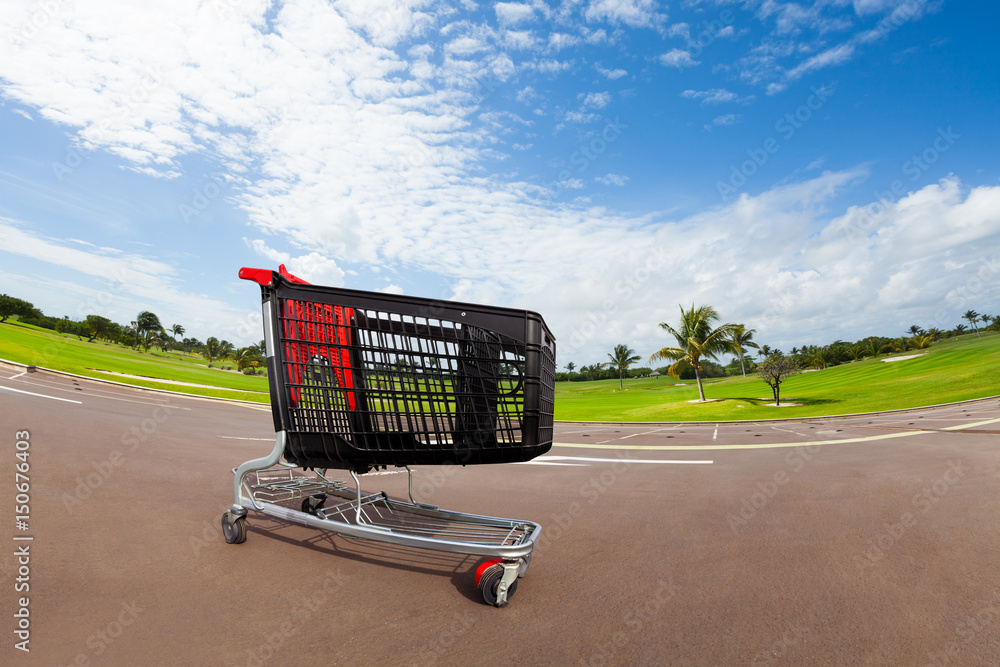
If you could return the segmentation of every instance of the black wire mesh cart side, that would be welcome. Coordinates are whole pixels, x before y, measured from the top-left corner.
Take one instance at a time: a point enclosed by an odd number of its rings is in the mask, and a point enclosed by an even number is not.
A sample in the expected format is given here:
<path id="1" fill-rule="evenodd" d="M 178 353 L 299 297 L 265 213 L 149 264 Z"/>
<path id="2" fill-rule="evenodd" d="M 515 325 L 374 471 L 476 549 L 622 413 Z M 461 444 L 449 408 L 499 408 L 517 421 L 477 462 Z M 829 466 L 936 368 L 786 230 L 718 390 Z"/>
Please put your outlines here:
<path id="1" fill-rule="evenodd" d="M 286 272 L 283 265 L 278 271 L 242 268 L 239 277 L 257 282 L 261 288 L 267 368 L 276 439 L 271 455 L 246 462 L 234 470 L 234 505 L 221 519 L 227 543 L 244 543 L 248 510 L 353 537 L 442 551 L 491 557 L 476 569 L 477 585 L 487 603 L 503 607 L 516 589 L 518 576 L 524 576 L 542 528 L 533 522 L 452 512 L 413 500 L 411 465 L 470 465 L 527 461 L 546 452 L 552 444 L 555 357 L 555 340 L 539 315 L 534 312 L 310 285 Z M 386 466 L 404 467 L 408 474 L 409 502 L 362 492 L 359 475 Z M 349 472 L 354 484 L 332 478 L 331 469 Z"/>

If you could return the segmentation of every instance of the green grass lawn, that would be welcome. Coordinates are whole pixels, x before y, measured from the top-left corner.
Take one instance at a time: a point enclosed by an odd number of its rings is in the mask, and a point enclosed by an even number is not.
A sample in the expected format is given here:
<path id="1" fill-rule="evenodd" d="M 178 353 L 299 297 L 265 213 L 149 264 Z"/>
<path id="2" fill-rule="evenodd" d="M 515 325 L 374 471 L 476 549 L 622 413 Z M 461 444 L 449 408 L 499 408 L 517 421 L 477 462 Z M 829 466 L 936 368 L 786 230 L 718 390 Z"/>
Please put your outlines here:
<path id="1" fill-rule="evenodd" d="M 589 382 L 559 382 L 556 386 L 555 418 L 561 420 L 612 421 L 705 421 L 804 417 L 898 409 L 1000 395 L 1000 335 L 991 333 L 980 338 L 970 335 L 937 343 L 921 357 L 889 363 L 870 359 L 791 377 L 781 386 L 782 400 L 803 405 L 778 408 L 766 406 L 772 401 L 770 388 L 754 376 L 705 380 L 706 397 L 721 400 L 703 404 L 686 402 L 699 398 L 694 380 L 677 382 L 666 376 L 625 381 L 625 391 L 619 390 L 617 380 Z M 133 385 L 202 395 L 269 403 L 267 379 L 208 367 L 204 358 L 177 352 L 138 352 L 119 345 L 100 342 L 91 343 L 43 329 L 8 321 L 0 325 L 0 358 L 101 379 L 108 379 Z M 208 385 L 200 388 L 156 382 L 156 378 Z M 96 371 L 112 371 L 151 379 L 124 378 Z"/>
<path id="2" fill-rule="evenodd" d="M 676 381 L 666 376 L 625 381 L 625 391 L 619 390 L 617 380 L 586 382 L 559 382 L 556 386 L 555 415 L 556 420 L 619 421 L 701 421 L 784 418 L 845 414 L 915 407 L 1000 395 L 1000 335 L 990 334 L 979 338 L 968 335 L 934 344 L 922 357 L 888 363 L 870 359 L 794 376 L 781 385 L 781 400 L 803 404 L 796 407 L 770 407 L 765 404 L 773 402 L 770 388 L 755 376 L 712 379 L 704 382 L 706 398 L 723 400 L 703 404 L 686 402 L 699 398 L 695 380 Z"/>
<path id="3" fill-rule="evenodd" d="M 79 340 L 76 336 L 62 335 L 49 330 L 9 321 L 0 325 L 0 358 L 99 379 L 110 380 L 138 386 L 210 396 L 269 403 L 267 378 L 260 376 L 249 376 L 216 368 L 208 368 L 205 358 L 178 352 L 163 353 L 157 350 L 144 353 L 119 345 L 101 341 L 89 342 Z M 131 375 L 201 384 L 224 389 L 177 385 L 144 379 L 126 378 L 98 372 L 98 369 Z"/>

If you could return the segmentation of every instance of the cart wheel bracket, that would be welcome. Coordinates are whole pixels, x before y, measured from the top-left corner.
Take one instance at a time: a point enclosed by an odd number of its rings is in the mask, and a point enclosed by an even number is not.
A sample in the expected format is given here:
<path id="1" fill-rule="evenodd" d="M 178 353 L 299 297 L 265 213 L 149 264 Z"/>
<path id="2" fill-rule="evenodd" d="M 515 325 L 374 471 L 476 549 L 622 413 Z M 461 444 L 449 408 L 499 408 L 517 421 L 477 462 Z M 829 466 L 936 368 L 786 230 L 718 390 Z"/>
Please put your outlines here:
<path id="1" fill-rule="evenodd" d="M 509 597 L 508 593 L 512 594 L 511 586 L 517 581 L 520 568 L 520 560 L 503 561 L 503 575 L 497 587 L 497 600 L 495 606 L 500 607 L 506 606 L 509 601 Z"/>

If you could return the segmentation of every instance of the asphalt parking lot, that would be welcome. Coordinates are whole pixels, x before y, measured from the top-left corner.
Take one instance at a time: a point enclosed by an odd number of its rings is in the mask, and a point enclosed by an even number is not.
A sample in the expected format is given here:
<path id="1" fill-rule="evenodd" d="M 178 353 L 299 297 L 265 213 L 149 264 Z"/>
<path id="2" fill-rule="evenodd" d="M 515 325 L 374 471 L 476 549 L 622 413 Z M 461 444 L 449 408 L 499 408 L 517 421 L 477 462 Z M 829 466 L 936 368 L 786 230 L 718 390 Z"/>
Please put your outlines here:
<path id="1" fill-rule="evenodd" d="M 499 610 L 482 604 L 472 578 L 479 559 L 352 540 L 254 514 L 246 544 L 226 545 L 218 520 L 232 502 L 232 467 L 270 451 L 274 432 L 268 408 L 141 391 L 0 365 L 0 437 L 9 490 L 0 507 L 8 547 L 0 558 L 1 608 L 7 621 L 2 664 L 184 665 L 385 664 L 729 664 L 894 665 L 995 664 L 1000 651 L 1000 403 L 996 399 L 879 415 L 737 424 L 660 425 L 560 424 L 550 453 L 527 464 L 417 470 L 418 499 L 456 510 L 533 520 L 543 525 L 543 538 L 510 606 Z M 23 530 L 16 525 L 14 477 L 19 441 L 28 443 L 30 513 Z M 366 488 L 406 497 L 405 473 L 365 477 Z M 29 609 L 30 654 L 16 649 L 20 609 Z M 14 590 L 23 574 L 15 550 L 30 544 L 26 592 Z"/>

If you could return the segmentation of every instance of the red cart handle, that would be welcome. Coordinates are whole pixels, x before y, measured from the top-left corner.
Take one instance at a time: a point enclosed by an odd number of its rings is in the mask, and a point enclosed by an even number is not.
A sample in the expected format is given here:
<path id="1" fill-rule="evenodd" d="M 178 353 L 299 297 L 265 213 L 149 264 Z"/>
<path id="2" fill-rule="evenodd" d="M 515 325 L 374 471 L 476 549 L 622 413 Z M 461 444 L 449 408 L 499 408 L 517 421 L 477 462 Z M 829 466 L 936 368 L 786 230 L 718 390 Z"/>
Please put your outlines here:
<path id="1" fill-rule="evenodd" d="M 243 267 L 239 271 L 239 278 L 256 282 L 260 285 L 264 286 L 268 286 L 272 285 L 272 271 L 268 269 L 260 269 Z M 288 272 L 284 264 L 280 264 L 278 273 L 290 282 L 300 284 L 311 284 L 306 281 Z"/>

